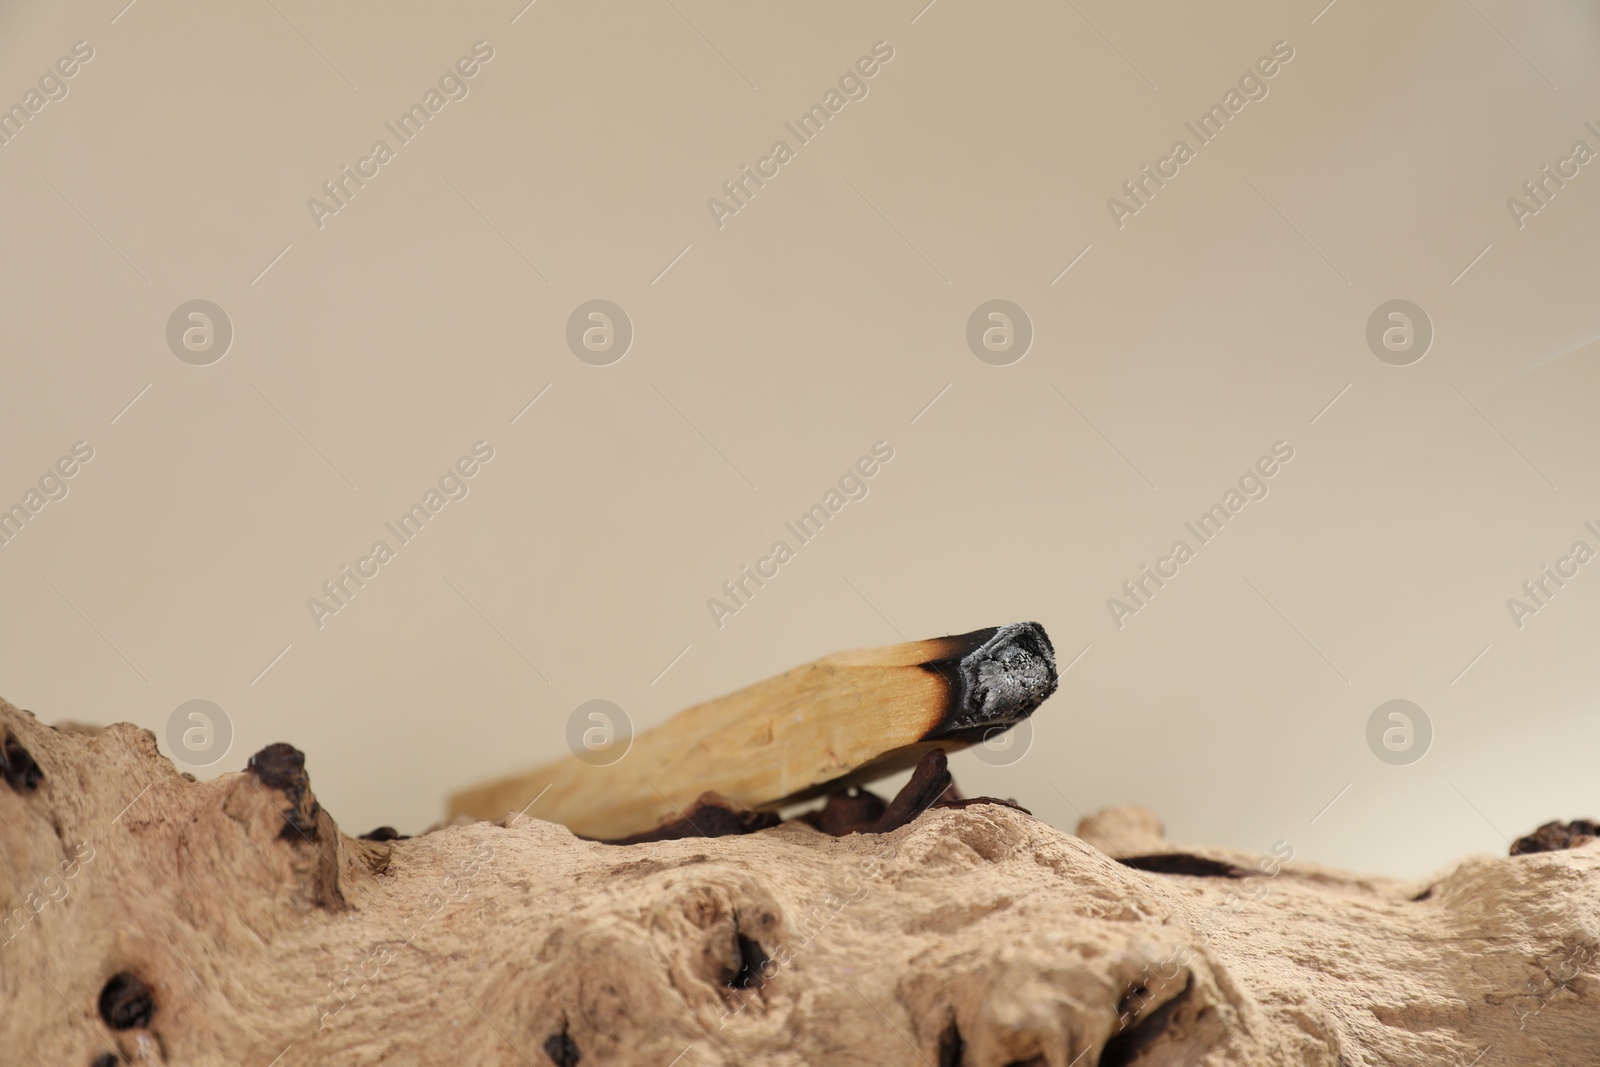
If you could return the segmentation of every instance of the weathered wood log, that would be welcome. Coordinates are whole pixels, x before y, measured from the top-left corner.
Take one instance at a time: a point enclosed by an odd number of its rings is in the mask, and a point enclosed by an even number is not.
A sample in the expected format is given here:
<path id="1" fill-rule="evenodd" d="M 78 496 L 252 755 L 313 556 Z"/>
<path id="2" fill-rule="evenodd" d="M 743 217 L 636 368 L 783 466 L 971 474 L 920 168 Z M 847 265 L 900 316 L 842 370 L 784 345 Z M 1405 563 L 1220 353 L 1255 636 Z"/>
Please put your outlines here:
<path id="1" fill-rule="evenodd" d="M 540 814 L 585 836 L 610 839 L 644 833 L 663 818 L 681 811 L 708 789 L 747 807 L 771 810 L 824 792 L 870 781 L 916 764 L 931 748 L 962 748 L 1026 719 L 1057 689 L 1053 647 L 1038 623 L 1022 622 L 946 637 L 833 654 L 680 712 L 657 728 L 634 739 L 625 757 L 602 765 L 574 754 L 538 769 L 465 790 L 450 798 L 450 814 L 490 820 L 521 810 L 540 797 Z"/>
<path id="2" fill-rule="evenodd" d="M 1114 1067 L 1172 1065 L 1592 1065 L 1600 1059 L 1600 843 L 1546 833 L 1551 851 L 1471 860 L 1419 882 L 1346 874 L 1295 858 L 1168 846 L 1154 818 L 1133 808 L 1096 812 L 1073 837 L 999 801 L 949 799 L 880 834 L 889 806 L 858 793 L 834 804 L 834 837 L 801 820 L 727 836 L 613 845 L 584 840 L 533 813 L 383 841 L 347 837 L 316 801 L 298 751 L 270 745 L 242 771 L 201 783 L 175 771 L 148 732 L 123 724 L 93 734 L 55 729 L 0 701 L 0 1062 L 97 1067 L 131 1064 L 339 1065 L 838 1065 Z M 923 773 L 923 799 L 944 782 Z"/>

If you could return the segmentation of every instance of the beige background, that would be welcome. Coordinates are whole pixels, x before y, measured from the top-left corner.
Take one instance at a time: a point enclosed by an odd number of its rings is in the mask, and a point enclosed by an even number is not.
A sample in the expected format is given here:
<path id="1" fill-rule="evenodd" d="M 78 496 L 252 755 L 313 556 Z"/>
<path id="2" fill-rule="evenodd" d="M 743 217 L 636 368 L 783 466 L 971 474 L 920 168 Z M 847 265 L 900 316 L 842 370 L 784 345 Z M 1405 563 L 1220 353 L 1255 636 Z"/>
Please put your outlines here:
<path id="1" fill-rule="evenodd" d="M 1600 14 L 1583 2 L 1015 4 L 480 3 L 112 2 L 0 6 L 0 101 L 15 102 L 79 39 L 96 55 L 0 154 L 3 332 L 0 502 L 11 504 L 78 439 L 96 456 L 0 555 L 0 694 L 49 720 L 133 720 L 162 734 L 179 703 L 203 697 L 225 708 L 236 736 L 214 775 L 277 739 L 304 749 L 321 799 L 346 827 L 423 828 L 452 789 L 562 753 L 571 709 L 603 696 L 647 728 L 681 707 L 830 651 L 1038 618 L 1070 668 L 1024 759 L 1004 768 L 955 759 L 964 789 L 1014 796 L 1058 827 L 1103 804 L 1137 802 L 1159 811 L 1173 836 L 1407 874 L 1488 850 L 1550 818 L 1595 815 L 1600 566 L 1588 567 L 1519 630 L 1505 600 L 1600 520 L 1598 167 L 1590 165 L 1519 231 L 1505 201 L 1600 122 Z M 858 501 L 719 631 L 706 602 L 879 438 L 897 453 Z M 319 631 L 305 604 L 477 439 L 496 450 L 469 490 Z M 1104 603 L 1281 438 L 1296 456 L 1224 534 L 1119 631 Z M 704 204 L 879 39 L 895 49 L 869 90 L 719 231 Z M 1120 231 L 1105 202 L 1280 39 L 1296 53 L 1257 100 Z M 495 54 L 456 100 L 319 231 L 304 204 L 480 38 Z M 1009 368 L 984 365 L 965 346 L 966 317 L 991 297 L 1019 303 L 1037 329 L 1031 352 Z M 568 314 L 597 296 L 622 305 L 638 335 L 621 363 L 590 367 L 565 347 Z M 1438 334 L 1423 361 L 1393 368 L 1366 348 L 1367 316 L 1394 297 L 1420 303 Z M 167 349 L 167 316 L 194 297 L 223 306 L 237 335 L 220 363 L 191 367 Z M 1436 736 L 1421 762 L 1391 767 L 1367 749 L 1367 717 L 1394 697 L 1425 708 Z"/>

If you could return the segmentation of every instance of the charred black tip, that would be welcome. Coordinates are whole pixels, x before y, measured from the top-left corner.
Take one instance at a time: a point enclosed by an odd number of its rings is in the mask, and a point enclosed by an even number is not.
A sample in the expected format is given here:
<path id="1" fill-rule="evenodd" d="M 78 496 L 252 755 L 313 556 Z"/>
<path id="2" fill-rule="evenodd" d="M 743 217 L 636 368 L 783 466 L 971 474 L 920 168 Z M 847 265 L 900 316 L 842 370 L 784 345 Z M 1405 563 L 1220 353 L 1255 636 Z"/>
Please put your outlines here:
<path id="1" fill-rule="evenodd" d="M 960 732 L 1010 726 L 1026 718 L 1057 689 L 1058 677 L 1053 647 L 1043 627 L 1035 622 L 1021 622 L 982 630 L 951 639 L 957 647 L 950 656 L 924 664 L 923 668 L 945 676 L 952 684 L 950 710 L 944 723 L 929 736 L 930 740 Z"/>

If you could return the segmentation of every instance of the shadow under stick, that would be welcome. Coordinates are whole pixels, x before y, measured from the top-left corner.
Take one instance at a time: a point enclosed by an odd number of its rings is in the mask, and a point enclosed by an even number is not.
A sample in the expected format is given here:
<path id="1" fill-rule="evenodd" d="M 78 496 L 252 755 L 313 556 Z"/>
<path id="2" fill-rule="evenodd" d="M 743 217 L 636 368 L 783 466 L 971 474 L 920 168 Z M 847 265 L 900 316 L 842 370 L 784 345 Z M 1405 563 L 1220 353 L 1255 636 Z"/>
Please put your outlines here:
<path id="1" fill-rule="evenodd" d="M 582 836 L 613 839 L 653 828 L 664 817 L 679 815 L 708 789 L 749 808 L 768 809 L 877 778 L 914 765 L 931 748 L 959 749 L 1026 719 L 1057 687 L 1057 674 L 1052 644 L 1038 623 L 1020 622 L 959 635 L 834 654 L 679 713 L 660 726 L 636 737 L 625 757 L 607 766 L 593 766 L 572 755 L 535 770 L 467 789 L 449 798 L 449 813 L 490 820 L 524 808 L 549 787 L 530 814 L 564 824 Z"/>

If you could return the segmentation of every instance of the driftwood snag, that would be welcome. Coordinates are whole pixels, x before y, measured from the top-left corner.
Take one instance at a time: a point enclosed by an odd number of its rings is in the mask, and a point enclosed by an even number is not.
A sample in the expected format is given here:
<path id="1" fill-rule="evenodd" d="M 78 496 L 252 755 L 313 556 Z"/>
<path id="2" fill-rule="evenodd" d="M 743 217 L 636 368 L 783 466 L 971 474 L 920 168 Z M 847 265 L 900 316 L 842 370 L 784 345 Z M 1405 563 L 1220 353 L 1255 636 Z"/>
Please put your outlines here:
<path id="1" fill-rule="evenodd" d="M 0 1061 L 52 1065 L 556 1065 L 1046 1067 L 1584 1065 L 1600 1061 L 1600 843 L 1462 863 L 1436 878 L 1413 882 L 1322 869 L 1281 848 L 1266 856 L 1167 845 L 1154 818 L 1133 808 L 1097 812 L 1072 837 L 1001 801 L 952 799 L 933 766 L 914 794 L 934 805 L 878 834 L 894 805 L 859 791 L 831 804 L 833 836 L 801 820 L 724 836 L 605 845 L 531 816 L 448 827 L 407 840 L 346 837 L 316 801 L 299 752 L 272 745 L 243 771 L 200 783 L 176 772 L 148 732 L 123 724 L 94 733 L 59 731 L 0 701 Z"/>

